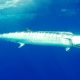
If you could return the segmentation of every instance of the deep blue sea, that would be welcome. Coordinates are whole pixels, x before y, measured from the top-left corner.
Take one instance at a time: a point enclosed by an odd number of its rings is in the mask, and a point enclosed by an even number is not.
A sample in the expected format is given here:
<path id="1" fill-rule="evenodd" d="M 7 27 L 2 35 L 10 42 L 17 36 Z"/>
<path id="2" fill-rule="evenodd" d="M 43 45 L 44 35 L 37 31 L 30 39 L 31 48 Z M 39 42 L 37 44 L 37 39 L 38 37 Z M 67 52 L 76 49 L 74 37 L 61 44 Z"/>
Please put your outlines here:
<path id="1" fill-rule="evenodd" d="M 0 40 L 0 80 L 80 80 L 80 48 L 70 48 L 72 49 L 68 52 L 66 52 L 64 47 L 52 46 L 46 46 L 30 45 L 28 44 L 22 47 L 23 48 L 18 48 L 19 44 L 18 43 L 14 43 L 2 40 Z M 80 33 L 80 0 L 0 0 L 0 34 L 3 33 L 15 32 L 20 31 L 25 31 L 29 30 L 34 31 L 69 31 L 74 33 L 75 34 Z"/>

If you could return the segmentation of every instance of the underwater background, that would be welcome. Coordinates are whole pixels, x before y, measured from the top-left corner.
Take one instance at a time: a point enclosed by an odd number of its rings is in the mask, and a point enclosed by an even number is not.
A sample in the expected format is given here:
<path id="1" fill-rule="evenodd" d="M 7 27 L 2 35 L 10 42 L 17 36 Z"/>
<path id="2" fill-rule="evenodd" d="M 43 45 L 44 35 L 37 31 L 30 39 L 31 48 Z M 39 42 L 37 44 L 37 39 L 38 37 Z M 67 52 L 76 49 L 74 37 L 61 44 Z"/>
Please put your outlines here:
<path id="1" fill-rule="evenodd" d="M 68 52 L 65 51 L 65 48 L 61 47 L 47 46 L 29 45 L 26 45 L 19 49 L 19 47 L 18 49 L 19 44 L 9 42 L 0 40 L 0 80 L 80 80 L 80 49 L 78 48 L 70 48 L 72 49 Z M 4 33 L 21 31 L 25 31 L 29 30 L 34 31 L 69 31 L 75 33 L 80 33 L 80 0 L 0 0 L 0 33 Z"/>

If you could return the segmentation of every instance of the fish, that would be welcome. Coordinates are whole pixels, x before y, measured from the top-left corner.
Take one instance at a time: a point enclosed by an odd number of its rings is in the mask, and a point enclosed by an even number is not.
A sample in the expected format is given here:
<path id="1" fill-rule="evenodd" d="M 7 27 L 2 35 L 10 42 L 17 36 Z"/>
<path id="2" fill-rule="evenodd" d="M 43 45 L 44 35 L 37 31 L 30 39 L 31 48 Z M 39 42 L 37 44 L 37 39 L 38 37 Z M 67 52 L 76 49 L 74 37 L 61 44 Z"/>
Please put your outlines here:
<path id="1" fill-rule="evenodd" d="M 0 34 L 0 39 L 12 42 L 20 44 L 19 45 L 18 49 L 19 48 L 23 48 L 22 47 L 27 44 L 28 46 L 28 44 L 33 45 L 40 45 L 44 46 L 42 45 L 47 46 L 60 46 L 65 47 L 65 50 L 68 51 L 72 48 L 70 47 L 80 47 L 80 35 L 73 34 L 72 32 L 60 31 L 23 31 L 21 32 L 14 32 L 4 33 Z"/>

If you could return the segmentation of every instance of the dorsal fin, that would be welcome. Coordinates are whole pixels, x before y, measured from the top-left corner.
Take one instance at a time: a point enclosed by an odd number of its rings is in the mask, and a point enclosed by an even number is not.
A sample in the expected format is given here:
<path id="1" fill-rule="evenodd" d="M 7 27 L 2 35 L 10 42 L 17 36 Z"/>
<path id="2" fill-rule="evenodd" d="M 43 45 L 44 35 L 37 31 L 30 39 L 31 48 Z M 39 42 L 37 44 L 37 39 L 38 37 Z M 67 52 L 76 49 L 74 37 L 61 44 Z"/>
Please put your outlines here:
<path id="1" fill-rule="evenodd" d="M 25 29 L 29 32 L 30 32 L 32 31 L 28 28 Z"/>

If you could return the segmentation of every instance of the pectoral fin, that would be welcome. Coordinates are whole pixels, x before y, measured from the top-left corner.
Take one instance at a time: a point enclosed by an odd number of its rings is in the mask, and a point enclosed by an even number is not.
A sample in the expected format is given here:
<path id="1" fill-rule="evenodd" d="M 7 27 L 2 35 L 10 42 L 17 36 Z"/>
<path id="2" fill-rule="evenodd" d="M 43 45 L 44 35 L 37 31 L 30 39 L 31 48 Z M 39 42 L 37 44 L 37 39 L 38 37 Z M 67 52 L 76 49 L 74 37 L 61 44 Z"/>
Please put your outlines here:
<path id="1" fill-rule="evenodd" d="M 24 46 L 26 44 L 22 43 L 18 43 L 20 44 L 18 48 L 20 48 Z"/>
<path id="2" fill-rule="evenodd" d="M 70 49 L 73 45 L 72 40 L 68 38 L 65 38 L 69 41 L 69 45 L 70 44 L 68 48 L 67 46 L 65 50 L 67 51 L 71 50 Z"/>
<path id="3" fill-rule="evenodd" d="M 66 51 L 69 51 L 70 49 L 70 47 L 68 47 L 67 46 Z"/>

